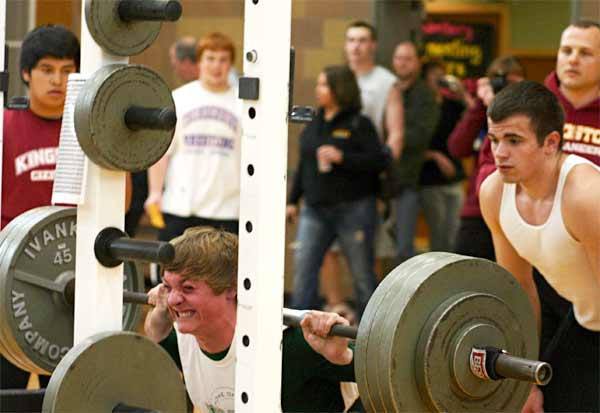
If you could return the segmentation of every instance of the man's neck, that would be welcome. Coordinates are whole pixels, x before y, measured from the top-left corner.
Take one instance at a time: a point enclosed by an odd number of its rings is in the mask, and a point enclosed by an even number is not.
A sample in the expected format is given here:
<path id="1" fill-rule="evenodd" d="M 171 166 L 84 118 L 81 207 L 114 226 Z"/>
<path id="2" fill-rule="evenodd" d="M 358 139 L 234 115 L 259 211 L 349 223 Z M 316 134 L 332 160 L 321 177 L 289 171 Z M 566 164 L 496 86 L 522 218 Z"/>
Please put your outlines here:
<path id="1" fill-rule="evenodd" d="M 202 350 L 208 353 L 215 354 L 222 352 L 229 348 L 233 343 L 236 321 L 235 311 L 233 314 L 228 316 L 224 315 L 221 319 L 215 322 L 215 328 L 211 331 L 206 331 L 206 334 L 201 335 L 196 335 L 195 337 L 198 344 Z"/>
<path id="2" fill-rule="evenodd" d="M 44 119 L 53 120 L 62 118 L 63 112 L 63 107 L 55 108 L 48 108 L 44 106 L 40 105 L 36 102 L 30 99 L 29 108 L 33 114 L 39 117 Z"/>
<path id="3" fill-rule="evenodd" d="M 410 88 L 415 82 L 417 78 L 416 74 L 402 78 L 398 78 L 397 84 L 400 89 L 400 90 L 404 91 Z"/>
<path id="4" fill-rule="evenodd" d="M 354 62 L 349 64 L 350 67 L 356 76 L 361 76 L 367 74 L 372 71 L 375 67 L 375 63 L 371 60 L 366 60 L 368 61 L 360 62 Z"/>
<path id="5" fill-rule="evenodd" d="M 202 86 L 207 90 L 214 93 L 222 93 L 228 91 L 230 87 L 228 82 L 220 84 L 210 84 L 205 81 L 201 79 L 200 79 Z"/>
<path id="6" fill-rule="evenodd" d="M 554 197 L 556 191 L 561 168 L 567 156 L 567 154 L 561 152 L 554 157 L 547 160 L 542 167 L 537 170 L 535 175 L 529 179 L 518 184 L 518 185 L 527 195 L 530 199 L 539 201 Z"/>
<path id="7" fill-rule="evenodd" d="M 569 89 L 561 84 L 560 87 L 560 91 L 573 106 L 575 109 L 580 108 L 585 106 L 600 97 L 600 85 L 591 88 L 578 90 L 579 89 Z"/>

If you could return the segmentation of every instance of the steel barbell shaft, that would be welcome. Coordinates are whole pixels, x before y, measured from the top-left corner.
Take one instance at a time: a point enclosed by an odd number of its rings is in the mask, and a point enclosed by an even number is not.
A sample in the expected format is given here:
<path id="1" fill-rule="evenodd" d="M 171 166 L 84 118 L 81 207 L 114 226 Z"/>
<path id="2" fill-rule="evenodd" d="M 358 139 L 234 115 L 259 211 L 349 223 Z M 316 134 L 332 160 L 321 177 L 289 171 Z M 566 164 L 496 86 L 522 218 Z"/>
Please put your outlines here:
<path id="1" fill-rule="evenodd" d="M 176 122 L 177 120 L 175 111 L 169 108 L 148 108 L 136 105 L 129 107 L 125 113 L 124 120 L 127 127 L 134 131 L 145 129 L 160 130 L 171 130 L 175 128 Z"/>
<path id="2" fill-rule="evenodd" d="M 182 7 L 179 1 L 175 0 L 163 1 L 165 0 L 121 0 L 118 5 L 118 14 L 121 20 L 126 22 L 133 21 L 175 21 L 179 19 L 182 13 Z"/>
<path id="3" fill-rule="evenodd" d="M 300 327 L 300 323 L 306 313 L 305 311 L 301 311 L 284 308 L 283 311 L 283 324 L 290 327 Z M 346 325 L 336 324 L 331 329 L 330 335 L 334 336 L 345 337 L 351 339 L 356 339 L 358 331 L 358 327 L 350 326 Z"/>

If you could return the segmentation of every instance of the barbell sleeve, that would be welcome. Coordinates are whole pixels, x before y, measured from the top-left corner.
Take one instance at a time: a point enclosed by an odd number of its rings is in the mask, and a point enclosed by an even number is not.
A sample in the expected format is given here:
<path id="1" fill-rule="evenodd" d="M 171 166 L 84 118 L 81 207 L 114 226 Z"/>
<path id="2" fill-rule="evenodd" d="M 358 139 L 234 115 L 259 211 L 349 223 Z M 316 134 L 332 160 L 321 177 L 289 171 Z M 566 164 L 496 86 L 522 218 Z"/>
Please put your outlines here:
<path id="1" fill-rule="evenodd" d="M 140 292 L 136 292 L 125 290 L 123 292 L 123 302 L 128 303 L 140 304 L 145 305 L 150 305 L 148 301 L 148 294 Z"/>
<path id="2" fill-rule="evenodd" d="M 182 11 L 182 7 L 179 1 L 175 0 L 163 1 L 165 0 L 120 0 L 117 11 L 120 19 L 126 22 L 135 21 L 176 21 L 181 17 Z"/>
<path id="3" fill-rule="evenodd" d="M 550 364 L 545 362 L 521 358 L 504 353 L 500 353 L 495 364 L 495 370 L 501 377 L 514 379 L 531 382 L 543 386 L 549 383 L 552 377 L 553 372 Z"/>
<path id="4" fill-rule="evenodd" d="M 150 108 L 134 105 L 127 109 L 124 116 L 124 120 L 127 127 L 131 130 L 135 131 L 144 129 L 159 130 L 166 130 L 168 131 L 174 129 L 177 121 L 176 112 L 169 108 Z"/>
<path id="5" fill-rule="evenodd" d="M 109 227 L 100 231 L 96 238 L 94 246 L 95 256 L 101 264 L 107 267 L 114 267 L 120 265 L 123 261 L 130 260 L 136 260 L 163 264 L 167 264 L 173 260 L 175 252 L 173 247 L 169 242 L 138 240 L 129 238 L 124 232 L 117 228 Z"/>

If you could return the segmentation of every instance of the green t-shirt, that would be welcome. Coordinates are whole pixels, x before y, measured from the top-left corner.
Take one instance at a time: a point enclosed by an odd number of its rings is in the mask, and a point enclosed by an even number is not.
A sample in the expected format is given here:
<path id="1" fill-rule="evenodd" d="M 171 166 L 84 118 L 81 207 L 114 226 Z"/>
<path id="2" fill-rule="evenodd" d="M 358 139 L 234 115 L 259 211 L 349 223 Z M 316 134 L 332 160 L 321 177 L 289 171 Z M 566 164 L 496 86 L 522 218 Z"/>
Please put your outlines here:
<path id="1" fill-rule="evenodd" d="M 287 328 L 283 333 L 282 376 L 282 387 L 281 404 L 284 412 L 340 412 L 344 410 L 344 403 L 340 389 L 340 382 L 346 381 L 355 382 L 354 363 L 344 366 L 334 365 L 313 350 L 304 339 L 301 329 L 297 328 Z M 175 330 L 164 340 L 160 344 L 171 356 L 181 369 L 181 364 L 178 350 Z M 217 360 L 227 355 L 227 350 L 215 355 L 205 354 L 209 357 Z M 353 348 L 353 341 L 349 347 Z"/>

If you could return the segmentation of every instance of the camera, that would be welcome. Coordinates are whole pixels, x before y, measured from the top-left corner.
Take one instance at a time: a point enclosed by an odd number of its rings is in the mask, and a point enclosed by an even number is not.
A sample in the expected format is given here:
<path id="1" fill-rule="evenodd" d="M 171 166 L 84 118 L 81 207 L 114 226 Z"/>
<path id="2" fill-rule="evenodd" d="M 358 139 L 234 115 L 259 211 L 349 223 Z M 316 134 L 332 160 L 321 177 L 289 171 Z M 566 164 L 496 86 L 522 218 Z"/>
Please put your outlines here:
<path id="1" fill-rule="evenodd" d="M 440 87 L 448 89 L 453 92 L 458 92 L 461 90 L 462 86 L 459 79 L 457 77 L 450 75 L 445 75 L 437 80 L 437 83 Z"/>
<path id="2" fill-rule="evenodd" d="M 494 94 L 496 94 L 502 90 L 502 89 L 508 85 L 508 82 L 506 74 L 504 74 L 500 73 L 495 75 L 490 78 L 490 83 Z"/>

